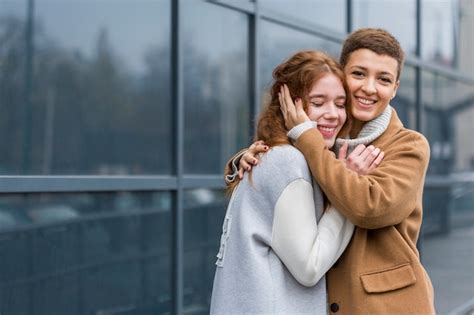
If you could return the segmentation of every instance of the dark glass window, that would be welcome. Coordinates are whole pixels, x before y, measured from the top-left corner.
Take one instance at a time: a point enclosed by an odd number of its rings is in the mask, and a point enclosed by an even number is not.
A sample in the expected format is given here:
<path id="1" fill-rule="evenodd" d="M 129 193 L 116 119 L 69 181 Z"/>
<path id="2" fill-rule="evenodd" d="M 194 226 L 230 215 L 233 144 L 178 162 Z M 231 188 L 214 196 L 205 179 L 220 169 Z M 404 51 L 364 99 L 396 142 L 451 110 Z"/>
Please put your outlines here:
<path id="1" fill-rule="evenodd" d="M 279 13 L 283 17 L 288 17 L 296 21 L 302 21 L 314 25 L 321 26 L 325 28 L 333 30 L 340 33 L 344 33 L 346 29 L 346 17 L 345 13 L 346 7 L 346 0 L 258 0 L 265 12 L 266 11 L 274 11 Z"/>
<path id="2" fill-rule="evenodd" d="M 170 1 L 126 0 L 112 2 L 104 1 L 67 1 L 39 0 L 34 2 L 34 14 L 29 18 L 23 1 L 6 2 L 8 10 L 0 10 L 0 38 L 4 38 L 0 52 L 2 63 L 0 74 L 0 101 L 2 112 L 0 119 L 0 170 L 5 174 L 167 174 L 172 172 L 172 116 L 170 94 Z"/>
<path id="3" fill-rule="evenodd" d="M 185 192 L 184 199 L 184 295 L 184 309 L 189 311 L 192 314 L 209 314 L 209 306 L 215 270 L 216 255 L 218 254 L 223 221 L 228 201 L 223 192 L 219 190 L 212 190 L 203 188 L 201 189 L 189 190 Z"/>
<path id="4" fill-rule="evenodd" d="M 397 92 L 396 96 L 390 103 L 396 110 L 399 117 L 402 121 L 405 127 L 412 129 L 416 129 L 416 99 L 415 68 L 407 65 L 405 65 L 402 71 L 400 79 L 400 85 Z"/>
<path id="5" fill-rule="evenodd" d="M 119 309 L 141 310 L 149 309 L 157 313 L 169 312 L 171 300 L 171 194 L 166 192 L 158 193 L 140 193 L 118 192 L 112 193 L 14 194 L 1 196 L 0 201 L 0 256 L 0 309 L 2 314 L 90 314 L 107 313 Z"/>
<path id="6" fill-rule="evenodd" d="M 448 78 L 436 73 L 425 71 L 422 76 L 423 82 L 423 100 L 426 118 L 424 132 L 431 144 L 431 153 L 430 172 L 434 174 L 447 174 L 451 172 L 468 171 L 474 170 L 474 146 L 465 144 L 472 142 L 474 114 L 473 101 L 474 87 L 465 83 Z"/>
<path id="7" fill-rule="evenodd" d="M 431 71 L 422 71 L 422 96 L 424 108 L 424 134 L 427 138 L 431 146 L 430 160 L 424 193 L 423 204 L 424 208 L 423 219 L 423 229 L 424 233 L 422 249 L 422 259 L 432 280 L 434 288 L 440 298 L 435 301 L 438 313 L 447 313 L 472 300 L 472 285 L 474 278 L 468 271 L 472 269 L 474 258 L 472 247 L 472 236 L 474 224 L 474 185 L 472 179 L 474 167 L 474 149 L 472 137 L 474 133 L 474 109 L 473 104 L 474 86 L 456 80 Z M 446 287 L 446 277 L 453 280 L 456 285 L 456 295 L 452 295 L 453 287 Z"/>
<path id="8" fill-rule="evenodd" d="M 224 164 L 232 154 L 249 143 L 249 83 L 248 66 L 249 62 L 248 53 L 248 17 L 242 13 L 231 11 L 213 4 L 197 1 L 189 1 L 183 6 L 184 46 L 183 54 L 184 62 L 184 109 L 185 127 L 184 150 L 184 168 L 186 173 L 196 174 L 211 173 L 217 174 L 222 173 Z"/>
<path id="9" fill-rule="evenodd" d="M 272 72 L 275 67 L 293 54 L 300 50 L 312 49 L 324 51 L 337 59 L 340 51 L 340 44 L 298 31 L 276 24 L 270 22 L 262 21 L 261 26 L 262 38 L 265 38 L 265 41 L 261 43 L 260 74 L 260 90 L 263 94 L 269 89 L 272 82 Z"/>
<path id="10" fill-rule="evenodd" d="M 353 0 L 353 24 L 352 29 L 364 27 L 379 27 L 385 29 L 390 32 L 396 37 L 407 54 L 414 54 L 416 47 L 416 1 L 405 1 L 387 0 L 383 1 L 371 0 Z"/>
<path id="11" fill-rule="evenodd" d="M 466 25 L 460 25 L 463 13 L 473 11 L 468 6 L 469 1 L 463 1 L 441 0 L 434 1 L 430 0 L 421 0 L 422 10 L 421 24 L 422 30 L 422 58 L 429 61 L 448 66 L 456 65 L 457 46 L 459 43 L 460 38 L 455 38 L 461 34 L 459 28 L 462 27 L 463 31 L 473 29 Z M 462 39 L 467 42 L 472 41 L 472 34 Z M 464 2 L 466 7 L 461 12 L 460 2 Z M 464 18 L 465 22 L 469 23 L 470 18 Z"/>

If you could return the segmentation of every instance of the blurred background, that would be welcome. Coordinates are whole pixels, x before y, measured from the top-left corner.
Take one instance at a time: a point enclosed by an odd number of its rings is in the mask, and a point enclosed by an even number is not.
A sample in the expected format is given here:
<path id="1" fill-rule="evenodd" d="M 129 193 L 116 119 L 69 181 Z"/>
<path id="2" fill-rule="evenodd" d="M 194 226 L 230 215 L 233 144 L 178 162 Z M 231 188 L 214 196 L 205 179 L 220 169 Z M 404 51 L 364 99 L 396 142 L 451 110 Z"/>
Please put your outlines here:
<path id="1" fill-rule="evenodd" d="M 422 131 L 431 143 L 431 158 L 424 193 L 424 223 L 419 245 L 423 262 L 433 280 L 438 314 L 473 314 L 474 300 L 474 0 L 465 0 L 157 0 L 0 0 L 0 314 L 98 314 L 207 314 L 224 214 L 227 203 L 222 177 L 224 163 L 233 153 L 251 143 L 255 119 L 271 80 L 271 70 L 294 51 L 319 48 L 337 57 L 346 33 L 363 26 L 382 27 L 396 35 L 408 56 L 397 97 L 392 101 L 406 127 Z"/>

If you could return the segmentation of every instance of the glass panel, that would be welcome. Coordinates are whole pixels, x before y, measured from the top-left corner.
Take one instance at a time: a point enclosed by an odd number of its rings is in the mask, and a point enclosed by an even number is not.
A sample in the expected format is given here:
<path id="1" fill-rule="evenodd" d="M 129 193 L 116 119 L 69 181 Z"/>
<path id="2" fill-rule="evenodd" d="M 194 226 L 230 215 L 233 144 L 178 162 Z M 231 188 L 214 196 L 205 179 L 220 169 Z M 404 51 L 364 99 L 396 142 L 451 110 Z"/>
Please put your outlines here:
<path id="1" fill-rule="evenodd" d="M 399 117 L 402 121 L 405 127 L 412 129 L 416 129 L 416 78 L 415 76 L 416 72 L 414 67 L 409 66 L 405 65 L 402 71 L 400 81 L 400 85 L 396 96 L 391 103 L 391 104 L 396 110 Z"/>
<path id="2" fill-rule="evenodd" d="M 459 5 L 457 0 L 421 0 L 422 10 L 421 26 L 422 30 L 422 58 L 429 61 L 450 66 L 455 64 L 456 45 L 459 38 L 455 38 L 455 34 L 458 32 L 459 22 L 459 18 L 461 15 L 461 11 L 459 11 Z M 469 30 L 469 41 L 472 37 L 472 33 Z"/>
<path id="3" fill-rule="evenodd" d="M 282 18 L 287 17 L 291 18 L 292 20 L 301 21 L 321 26 L 326 28 L 330 28 L 336 32 L 345 33 L 346 29 L 346 0 L 265 0 L 258 0 L 259 3 L 264 11 L 275 11 L 282 15 Z"/>
<path id="4" fill-rule="evenodd" d="M 353 0 L 353 29 L 364 27 L 381 27 L 392 33 L 396 37 L 407 54 L 414 54 L 416 49 L 416 1 L 410 1 L 388 0 L 381 1 L 377 0 Z"/>
<path id="5" fill-rule="evenodd" d="M 470 85 L 429 72 L 423 73 L 423 100 L 425 107 L 426 118 L 425 127 L 425 132 L 431 144 L 431 154 L 430 171 L 439 174 L 446 174 L 451 172 L 468 171 L 474 170 L 474 146 L 465 144 L 472 142 L 472 134 L 474 134 L 474 127 L 472 123 L 474 120 L 474 85 Z"/>
<path id="6" fill-rule="evenodd" d="M 474 168 L 474 150 L 472 143 L 474 112 L 474 87 L 442 76 L 436 73 L 423 72 L 423 100 L 425 107 L 425 133 L 431 145 L 431 158 L 424 196 L 424 220 L 423 224 L 424 238 L 422 249 L 422 258 L 432 279 L 435 291 L 435 302 L 438 313 L 446 314 L 472 300 L 474 293 L 472 267 L 474 263 L 474 250 L 472 246 L 472 237 L 474 230 L 474 181 L 472 176 Z"/>
<path id="7" fill-rule="evenodd" d="M 425 117 L 424 128 L 423 132 L 430 142 L 431 150 L 430 162 L 428 174 L 448 174 L 452 163 L 450 160 L 452 156 L 452 143 L 449 139 L 450 122 L 451 118 L 447 116 L 443 109 L 443 102 L 441 98 L 442 78 L 437 75 L 430 72 L 422 72 L 422 98 L 424 106 Z"/>
<path id="8" fill-rule="evenodd" d="M 186 173 L 197 174 L 207 173 L 220 174 L 227 159 L 238 150 L 249 145 L 249 105 L 250 97 L 249 92 L 248 19 L 246 15 L 211 4 L 199 1 L 190 1 L 183 6 L 184 48 L 183 60 L 184 66 L 184 101 L 185 111 L 184 168 Z"/>
<path id="9" fill-rule="evenodd" d="M 223 192 L 219 190 L 201 189 L 185 191 L 184 201 L 184 310 L 186 314 L 209 314 L 210 299 L 215 271 L 216 254 L 218 253 L 223 221 L 228 201 Z"/>
<path id="10" fill-rule="evenodd" d="M 331 55 L 337 59 L 340 52 L 340 44 L 336 43 L 288 28 L 270 22 L 262 21 L 261 26 L 262 38 L 265 38 L 265 42 L 261 44 L 260 73 L 260 91 L 264 92 L 269 89 L 272 82 L 272 73 L 274 68 L 279 64 L 296 52 L 300 50 L 311 49 L 321 50 Z"/>
<path id="11" fill-rule="evenodd" d="M 472 267 L 474 263 L 474 250 L 472 241 L 474 232 L 474 182 L 453 185 L 425 188 L 424 205 L 424 234 L 422 250 L 422 260 L 431 278 L 434 287 L 435 297 L 435 306 L 438 314 L 447 314 L 463 305 L 472 307 L 472 298 L 474 294 L 474 273 L 472 273 Z M 465 314 L 470 314 L 467 308 Z"/>
<path id="12" fill-rule="evenodd" d="M 5 59 L 8 66 L 0 70 L 0 101 L 2 112 L 0 119 L 0 170 L 4 174 L 167 174 L 172 172 L 172 119 L 170 89 L 170 1 L 132 0 L 110 1 L 74 1 L 38 0 L 34 3 L 34 21 L 26 22 L 26 8 L 19 19 L 14 18 L 21 10 L 0 10 L 0 36 L 7 38 L 0 49 L 0 58 Z M 24 1 L 6 1 L 8 7 L 24 7 Z M 25 30 L 31 23 L 31 34 L 25 43 Z"/>
<path id="13" fill-rule="evenodd" d="M 473 59 L 474 51 L 474 47 L 472 38 L 473 34 L 474 12 L 474 1 L 467 0 L 455 1 L 459 7 L 457 12 L 460 12 L 453 18 L 459 17 L 459 21 L 455 21 L 454 23 L 458 23 L 458 33 L 454 48 L 452 49 L 457 49 L 454 54 L 455 58 L 457 58 L 454 63 L 458 71 L 465 73 L 467 75 L 472 77 L 474 73 L 474 64 Z"/>
<path id="14" fill-rule="evenodd" d="M 3 195 L 0 199 L 0 292 L 0 310 L 6 314 L 111 314 L 113 310 L 133 310 L 141 314 L 139 310 L 152 310 L 156 313 L 170 312 L 171 306 L 171 194 L 166 192 L 156 193 L 139 193 L 120 192 L 116 193 L 18 194 Z"/>

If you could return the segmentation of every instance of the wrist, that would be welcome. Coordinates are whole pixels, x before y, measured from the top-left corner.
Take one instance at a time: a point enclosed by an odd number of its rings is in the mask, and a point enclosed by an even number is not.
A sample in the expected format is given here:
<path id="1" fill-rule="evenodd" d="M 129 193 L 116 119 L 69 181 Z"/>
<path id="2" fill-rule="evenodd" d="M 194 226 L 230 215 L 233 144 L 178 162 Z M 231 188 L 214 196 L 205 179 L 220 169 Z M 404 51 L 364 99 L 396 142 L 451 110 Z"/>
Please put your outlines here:
<path id="1" fill-rule="evenodd" d="M 306 131 L 312 128 L 316 128 L 318 124 L 314 121 L 309 120 L 299 124 L 294 127 L 289 131 L 288 131 L 287 135 L 292 141 L 296 142 L 300 135 L 304 133 Z"/>

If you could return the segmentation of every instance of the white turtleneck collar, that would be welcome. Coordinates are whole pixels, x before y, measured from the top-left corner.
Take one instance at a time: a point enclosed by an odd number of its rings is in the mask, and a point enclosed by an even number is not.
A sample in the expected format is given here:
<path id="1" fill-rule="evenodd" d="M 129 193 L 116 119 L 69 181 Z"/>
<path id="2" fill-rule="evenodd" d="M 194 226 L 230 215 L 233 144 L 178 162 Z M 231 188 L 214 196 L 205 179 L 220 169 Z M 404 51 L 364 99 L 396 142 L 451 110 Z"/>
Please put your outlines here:
<path id="1" fill-rule="evenodd" d="M 362 128 L 357 137 L 358 138 L 352 139 L 340 138 L 336 139 L 336 142 L 334 148 L 337 153 L 339 149 L 344 143 L 348 143 L 348 153 L 350 153 L 357 145 L 362 144 L 366 145 L 370 143 L 379 137 L 387 128 L 390 122 L 391 117 L 392 113 L 392 108 L 389 104 L 382 113 L 376 118 L 372 120 L 367 122 Z"/>

